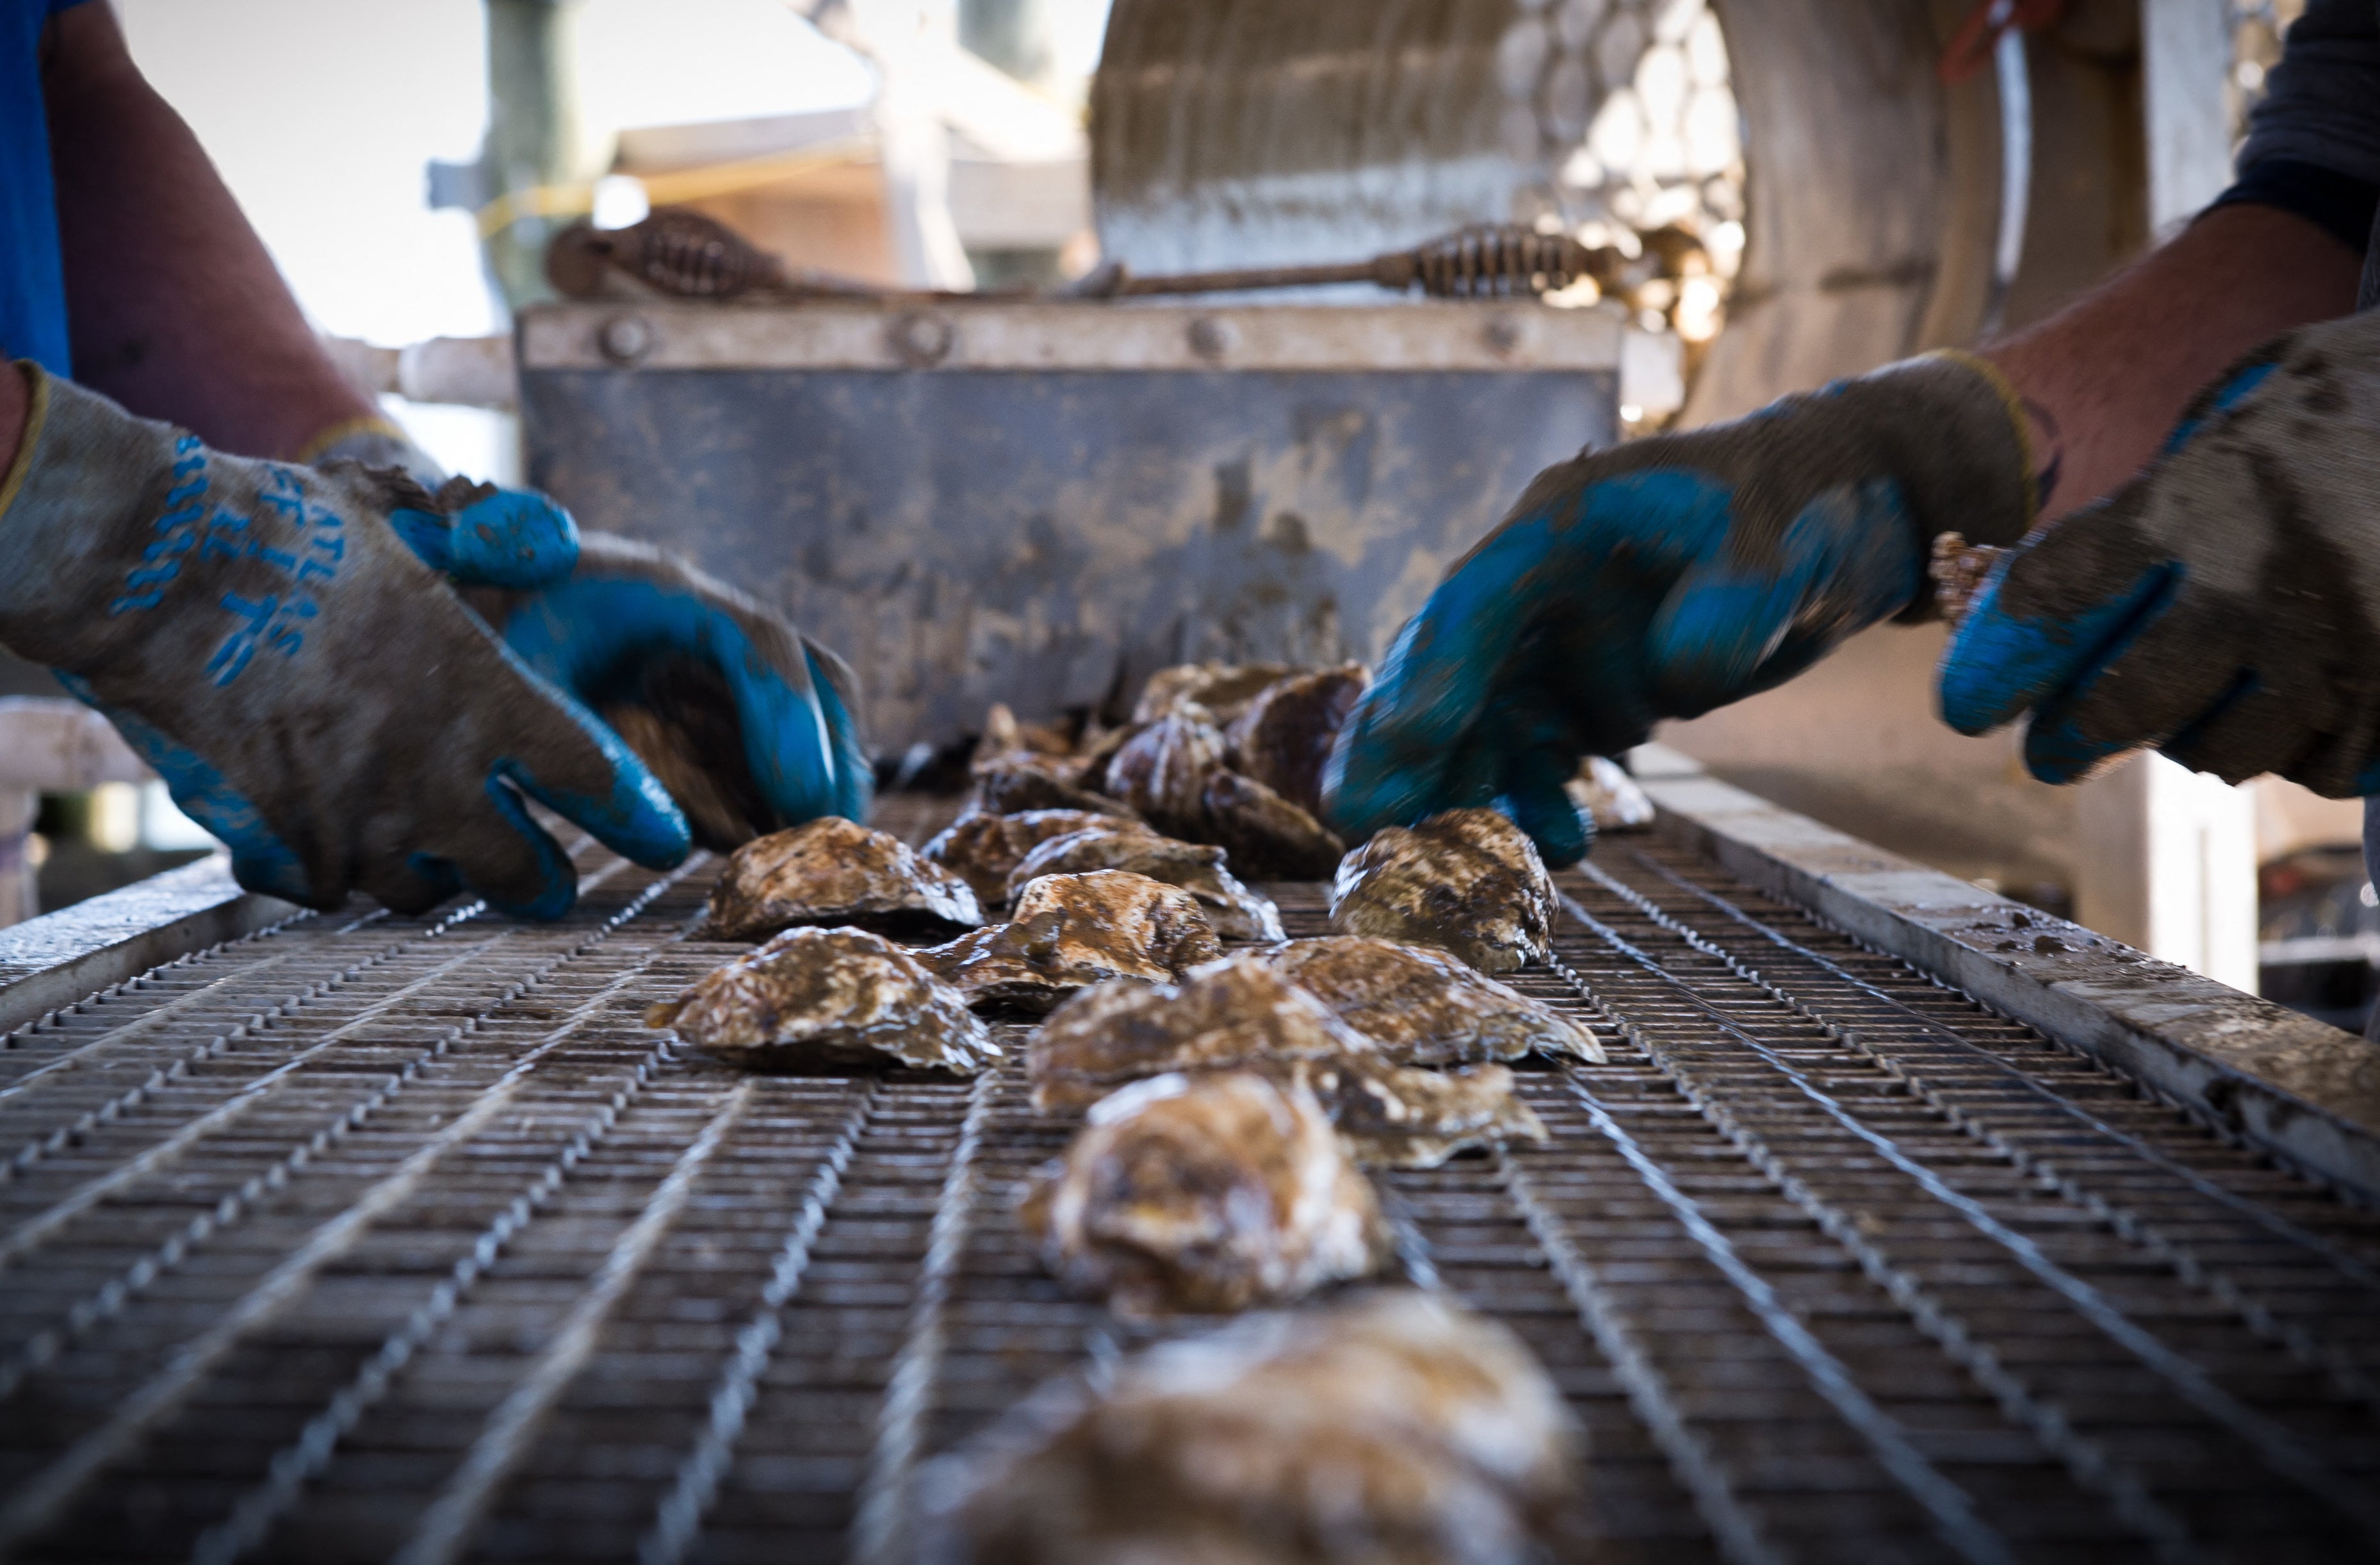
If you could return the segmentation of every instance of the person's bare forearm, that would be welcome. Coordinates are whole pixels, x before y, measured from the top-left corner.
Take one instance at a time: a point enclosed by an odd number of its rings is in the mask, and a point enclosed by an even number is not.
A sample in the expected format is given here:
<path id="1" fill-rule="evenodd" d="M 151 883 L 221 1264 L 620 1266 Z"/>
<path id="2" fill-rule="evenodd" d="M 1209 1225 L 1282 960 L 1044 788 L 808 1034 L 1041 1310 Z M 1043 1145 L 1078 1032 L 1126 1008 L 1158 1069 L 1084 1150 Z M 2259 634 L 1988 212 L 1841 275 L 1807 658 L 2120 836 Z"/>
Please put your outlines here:
<path id="1" fill-rule="evenodd" d="M 2055 516 L 2119 488 L 2154 455 L 2193 395 L 2234 359 L 2283 330 L 2350 313 L 2354 307 L 2361 259 L 2318 225 L 2278 209 L 2238 204 L 2215 210 L 2135 265 L 2048 321 L 1985 348 L 2034 410 L 2038 459 L 2057 471 L 2043 514 Z"/>
<path id="2" fill-rule="evenodd" d="M 51 130 L 76 379 L 141 415 L 183 424 L 216 448 L 291 459 L 328 429 L 378 414 L 325 356 L 268 255 L 187 125 L 140 76 L 106 4 L 77 6 L 55 18 L 44 60 L 43 85 Z M 0 448 L 15 444 L 14 431 L 0 427 Z"/>

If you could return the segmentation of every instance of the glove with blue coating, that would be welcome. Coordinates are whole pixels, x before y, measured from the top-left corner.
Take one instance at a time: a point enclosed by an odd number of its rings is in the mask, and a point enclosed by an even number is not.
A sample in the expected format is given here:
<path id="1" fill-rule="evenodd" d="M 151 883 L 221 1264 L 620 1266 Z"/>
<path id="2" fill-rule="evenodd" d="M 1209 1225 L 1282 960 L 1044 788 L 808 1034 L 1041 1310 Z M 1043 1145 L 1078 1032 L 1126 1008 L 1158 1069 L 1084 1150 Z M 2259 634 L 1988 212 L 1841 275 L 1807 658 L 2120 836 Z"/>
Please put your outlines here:
<path id="1" fill-rule="evenodd" d="M 468 885 L 504 911 L 555 917 L 573 905 L 577 878 L 562 850 L 527 812 L 536 799 L 639 864 L 666 867 L 689 851 L 686 822 L 660 782 L 601 722 L 504 647 L 441 577 L 521 588 L 568 576 L 579 547 L 570 517 L 538 495 L 453 486 L 434 499 L 404 475 L 339 464 L 319 469 L 230 456 L 26 364 L 32 397 L 22 446 L 0 490 L 0 644 L 56 669 L 70 689 L 106 714 L 166 781 L 178 805 L 228 845 L 242 885 L 314 907 L 334 907 L 356 888 L 401 911 L 423 910 Z"/>
<path id="2" fill-rule="evenodd" d="M 593 710 L 658 773 L 688 817 L 697 843 L 728 850 L 755 836 L 830 814 L 865 821 L 874 778 L 856 724 L 852 675 L 840 660 L 747 598 L 673 556 L 629 540 L 589 533 L 568 576 L 527 591 L 473 590 L 464 594 L 522 661 Z"/>
<path id="3" fill-rule="evenodd" d="M 1350 841 L 1451 807 L 1500 804 L 1558 867 L 1580 858 L 1587 830 L 1562 789 L 1585 755 L 1616 755 L 1645 740 L 1658 719 L 1694 716 L 1789 679 L 1855 631 L 1895 613 L 1930 606 L 1925 568 L 1933 535 L 1957 529 L 1977 543 L 2014 542 L 2031 521 L 2036 500 L 2024 419 L 1997 371 L 1964 355 L 1934 355 L 1782 401 L 1735 422 L 1586 454 L 1539 474 L 1504 521 L 1455 566 L 1396 641 L 1338 741 L 1325 781 L 1327 811 Z"/>
<path id="4" fill-rule="evenodd" d="M 1945 655 L 1938 679 L 1943 717 L 1961 732 L 1978 733 L 2030 711 L 2024 748 L 2029 770 L 2047 782 L 2071 782 L 2109 758 L 2143 745 L 2233 782 L 2271 770 L 2332 797 L 2380 793 L 2380 315 L 2367 314 L 2297 330 L 2257 350 L 2200 395 L 2150 467 L 2114 496 L 2061 518 L 2003 555 L 1985 580 Z"/>

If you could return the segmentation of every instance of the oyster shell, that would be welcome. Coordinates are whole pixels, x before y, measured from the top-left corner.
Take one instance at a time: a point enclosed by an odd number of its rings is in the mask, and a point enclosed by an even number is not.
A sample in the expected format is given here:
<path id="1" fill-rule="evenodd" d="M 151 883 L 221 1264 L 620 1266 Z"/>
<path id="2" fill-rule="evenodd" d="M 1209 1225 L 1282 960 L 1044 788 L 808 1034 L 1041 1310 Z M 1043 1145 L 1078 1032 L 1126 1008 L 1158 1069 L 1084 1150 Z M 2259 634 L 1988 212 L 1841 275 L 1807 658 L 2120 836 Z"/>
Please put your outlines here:
<path id="1" fill-rule="evenodd" d="M 686 1042 L 736 1064 L 795 1074 L 833 1074 L 895 1064 L 974 1074 L 994 1062 L 1002 1052 L 961 994 L 938 979 L 911 952 L 863 928 L 792 928 L 705 976 L 673 1001 L 650 1007 L 644 1016 L 649 1027 L 673 1027 Z"/>
<path id="2" fill-rule="evenodd" d="M 1507 1328 L 1429 1293 L 1381 1290 L 1336 1307 L 1256 1314 L 1208 1336 L 1164 1342 L 1104 1373 L 1053 1381 L 921 1475 L 924 1559 L 948 1565 L 1019 1565 L 1027 1560 L 1170 1565 L 1508 1565 L 1583 1555 L 1553 1545 L 1584 1442 L 1560 1394 L 1521 1341 Z"/>
<path id="3" fill-rule="evenodd" d="M 1253 778 L 1220 767 L 1208 772 L 1201 796 L 1208 829 L 1204 834 L 1228 850 L 1229 861 L 1254 878 L 1309 880 L 1328 878 L 1345 851 L 1345 844 L 1305 809 Z"/>
<path id="4" fill-rule="evenodd" d="M 1053 837 L 1094 827 L 1123 829 L 1135 824 L 1126 818 L 1071 809 L 1046 809 L 1002 815 L 978 812 L 963 817 L 928 842 L 919 851 L 921 856 L 965 879 L 983 908 L 998 907 L 1007 902 L 1007 878 L 1036 845 Z"/>
<path id="5" fill-rule="evenodd" d="M 1187 890 L 1201 902 L 1218 936 L 1226 940 L 1279 940 L 1285 938 L 1275 904 L 1244 885 L 1225 869 L 1226 850 L 1160 836 L 1144 828 L 1132 830 L 1094 827 L 1044 842 L 1031 851 L 1008 879 L 1012 895 L 1039 875 L 1111 868 L 1130 870 Z"/>
<path id="6" fill-rule="evenodd" d="M 1138 820 L 1138 812 L 1123 802 L 1077 784 L 1078 764 L 1068 759 L 1015 752 L 974 770 L 970 801 L 974 809 L 989 814 L 1006 815 L 1052 809 L 1076 810 Z"/>
<path id="7" fill-rule="evenodd" d="M 1520 1059 L 1531 1051 L 1602 1064 L 1606 1054 L 1591 1028 L 1543 1002 L 1517 992 L 1441 951 L 1360 936 L 1333 936 L 1293 940 L 1259 955 L 1273 969 L 1319 999 L 1345 1022 L 1372 1039 L 1384 1058 L 1405 1065 L 1439 1065 Z"/>
<path id="8" fill-rule="evenodd" d="M 978 926 L 984 920 L 975 894 L 965 882 L 889 834 L 832 816 L 750 841 L 730 856 L 709 899 L 708 917 L 694 938 L 712 940 L 759 940 L 795 925 L 857 925 L 899 928 L 941 925 Z"/>
<path id="9" fill-rule="evenodd" d="M 1011 923 L 973 932 L 945 945 L 917 952 L 921 962 L 966 996 L 973 1006 L 1044 1013 L 1079 989 L 1119 978 L 1164 983 L 1221 952 L 1199 902 L 1186 891 L 1128 871 L 1104 870 L 1083 874 L 1040 876 L 1023 888 Z"/>
<path id="10" fill-rule="evenodd" d="M 1350 662 L 1338 667 L 1293 675 L 1269 684 L 1230 725 L 1226 734 L 1227 759 L 1236 769 L 1315 816 L 1321 816 L 1321 780 L 1338 733 L 1370 681 L 1369 671 L 1361 663 Z"/>
<path id="11" fill-rule="evenodd" d="M 1207 819 L 1203 796 L 1208 774 L 1220 765 L 1223 746 L 1220 733 L 1198 717 L 1177 712 L 1149 723 L 1117 750 L 1107 765 L 1105 784 L 1158 829 L 1185 838 L 1202 838 Z"/>
<path id="12" fill-rule="evenodd" d="M 1533 842 L 1509 819 L 1490 808 L 1462 808 L 1429 817 L 1411 829 L 1387 827 L 1348 855 L 1338 867 L 1330 899 L 1330 918 L 1334 930 L 1447 949 L 1484 973 L 1508 972 L 1546 956 L 1558 906 L 1552 882 Z"/>
<path id="13" fill-rule="evenodd" d="M 1189 707 L 1197 709 L 1198 715 L 1218 725 L 1230 723 L 1265 687 L 1299 672 L 1289 665 L 1266 663 L 1240 665 L 1211 662 L 1176 665 L 1156 671 L 1146 683 L 1132 717 L 1135 723 L 1150 723 Z"/>
<path id="14" fill-rule="evenodd" d="M 1281 977 L 1259 957 L 1226 958 L 1192 970 L 1179 986 L 1104 985 L 1085 990 L 1058 1008 L 1029 1038 L 1026 1059 L 1037 1110 L 1084 1106 L 1129 1082 L 1168 1073 L 1341 1059 L 1378 1053 L 1371 1040 L 1339 1020 L 1321 1001 Z"/>
<path id="15" fill-rule="evenodd" d="M 1532 1109 L 1514 1093 L 1512 1073 L 1501 1064 L 1481 1064 L 1446 1072 L 1392 1065 L 1375 1056 L 1350 1056 L 1268 1068 L 1297 1078 L 1311 1089 L 1354 1157 L 1365 1164 L 1411 1169 L 1436 1168 L 1459 1150 L 1516 1139 L 1543 1143 L 1549 1134 Z"/>
<path id="16" fill-rule="evenodd" d="M 1303 1083 L 1228 1071 L 1192 1077 L 1172 1074 L 1140 1082 L 1097 1103 L 1065 1157 L 1038 1172 L 1019 1213 L 1050 1270 L 1076 1292 L 1105 1296 L 1119 1315 L 1145 1318 L 1177 1312 L 1222 1312 L 1293 1300 L 1326 1283 L 1369 1274 L 1390 1256 L 1390 1237 L 1367 1178 L 1348 1159 L 1325 1113 Z"/>
<path id="17" fill-rule="evenodd" d="M 1638 782 L 1617 762 L 1603 757 L 1586 757 L 1574 777 L 1564 785 L 1574 806 L 1585 811 L 1597 832 L 1638 831 L 1651 828 L 1658 810 Z"/>

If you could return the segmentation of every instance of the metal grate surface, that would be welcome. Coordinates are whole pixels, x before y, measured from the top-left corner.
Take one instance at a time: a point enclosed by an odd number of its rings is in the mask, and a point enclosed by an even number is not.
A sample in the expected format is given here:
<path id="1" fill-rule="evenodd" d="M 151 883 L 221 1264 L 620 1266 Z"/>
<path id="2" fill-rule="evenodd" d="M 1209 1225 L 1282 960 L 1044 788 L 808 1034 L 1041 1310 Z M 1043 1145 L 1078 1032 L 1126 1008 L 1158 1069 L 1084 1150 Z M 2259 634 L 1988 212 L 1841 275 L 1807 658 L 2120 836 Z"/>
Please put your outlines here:
<path id="1" fill-rule="evenodd" d="M 1138 1341 L 1096 1305 L 1062 1296 L 1024 1247 L 1011 1210 L 1017 1185 L 1070 1132 L 1032 1113 L 1014 1067 L 981 1081 L 750 1079 L 672 1050 L 638 1013 L 736 949 L 685 941 L 714 862 L 659 879 L 588 852 L 581 911 L 561 928 L 508 926 L 468 906 L 427 918 L 308 916 L 161 968 L 6 1037 L 0 1086 L 0 1551 L 23 1559 L 899 1559 L 915 1471 L 1053 1374 Z M 1625 1038 L 1609 1068 L 1524 1073 L 1552 1145 L 1385 1179 L 1411 1273 L 1505 1319 L 1532 1343 L 1587 1425 L 1594 1452 L 1564 1554 L 1612 1560 L 2091 1560 L 2370 1558 L 2380 1545 L 2380 1223 L 2072 1055 L 1667 845 L 1613 841 L 1573 874 L 1557 964 L 1518 981 Z M 1293 933 L 1324 928 L 1313 888 L 1280 887 Z"/>

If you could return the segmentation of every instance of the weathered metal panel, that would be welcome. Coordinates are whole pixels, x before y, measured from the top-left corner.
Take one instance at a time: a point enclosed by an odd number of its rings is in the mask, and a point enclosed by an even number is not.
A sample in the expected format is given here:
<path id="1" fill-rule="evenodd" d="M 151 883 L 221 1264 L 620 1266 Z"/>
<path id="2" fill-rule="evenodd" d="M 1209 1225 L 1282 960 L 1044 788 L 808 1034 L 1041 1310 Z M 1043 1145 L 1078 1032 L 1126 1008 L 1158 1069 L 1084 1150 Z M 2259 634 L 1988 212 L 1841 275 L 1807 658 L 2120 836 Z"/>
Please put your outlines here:
<path id="1" fill-rule="evenodd" d="M 1212 657 L 1313 661 L 1378 655 L 1457 554 L 1487 529 L 1540 467 L 1613 436 L 1616 374 L 1609 366 L 1534 370 L 930 370 L 550 368 L 559 352 L 525 354 L 522 401 L 530 482 L 562 498 L 584 524 L 668 545 L 776 607 L 853 661 L 879 753 L 958 737 L 998 698 L 1033 716 L 1099 700 L 1170 661 Z"/>

